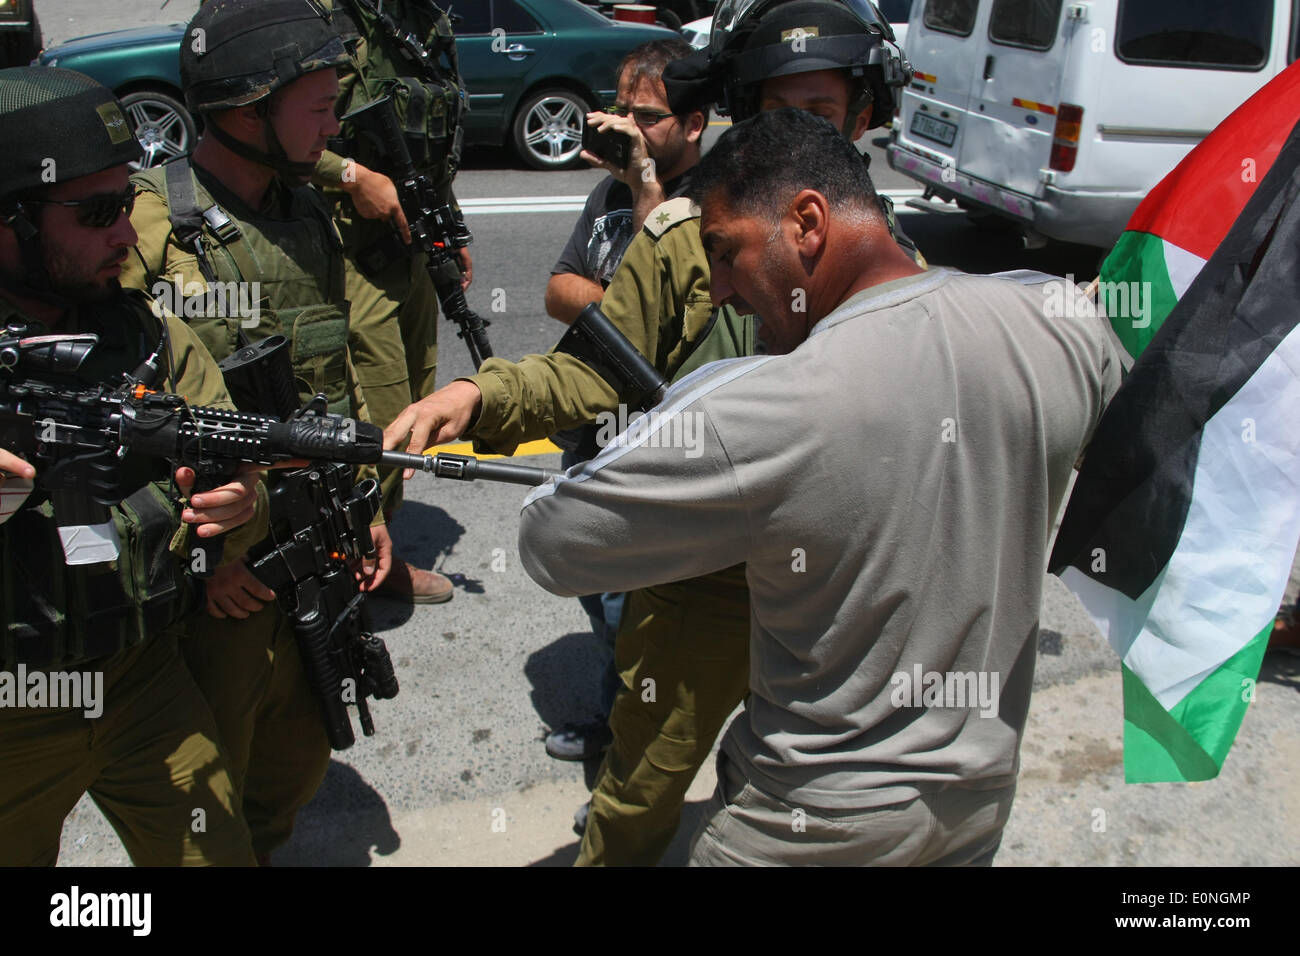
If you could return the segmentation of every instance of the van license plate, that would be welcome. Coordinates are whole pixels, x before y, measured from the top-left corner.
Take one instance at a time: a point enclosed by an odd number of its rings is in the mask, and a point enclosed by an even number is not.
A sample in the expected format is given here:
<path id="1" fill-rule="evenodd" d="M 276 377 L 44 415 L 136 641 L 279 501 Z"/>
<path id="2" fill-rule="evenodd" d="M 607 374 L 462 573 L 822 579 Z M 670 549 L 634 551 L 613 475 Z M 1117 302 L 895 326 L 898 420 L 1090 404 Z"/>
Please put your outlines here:
<path id="1" fill-rule="evenodd" d="M 942 144 L 946 146 L 953 146 L 958 128 L 956 124 L 943 121 L 918 112 L 913 114 L 910 129 L 913 134 Z"/>

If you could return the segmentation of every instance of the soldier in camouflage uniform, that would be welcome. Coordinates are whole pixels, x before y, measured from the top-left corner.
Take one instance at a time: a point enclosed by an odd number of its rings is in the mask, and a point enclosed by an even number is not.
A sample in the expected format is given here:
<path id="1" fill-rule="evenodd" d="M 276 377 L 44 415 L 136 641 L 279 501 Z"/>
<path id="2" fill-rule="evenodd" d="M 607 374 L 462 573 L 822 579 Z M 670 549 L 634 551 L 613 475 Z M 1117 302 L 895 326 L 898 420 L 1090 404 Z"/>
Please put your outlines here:
<path id="1" fill-rule="evenodd" d="M 125 283 L 175 296 L 175 290 L 203 290 L 198 300 L 186 299 L 184 312 L 194 331 L 219 361 L 246 343 L 281 334 L 287 338 L 301 402 L 323 392 L 333 413 L 367 420 L 364 398 L 350 359 L 342 248 L 326 203 L 307 182 L 330 136 L 339 129 L 333 113 L 338 69 L 349 61 L 342 40 L 310 0 L 214 0 L 201 8 L 186 33 L 203 41 L 182 47 L 181 76 L 190 109 L 205 116 L 205 131 L 192 156 L 132 177 L 140 192 L 132 219 L 139 233 L 138 255 L 124 275 Z M 240 560 L 220 570 L 207 582 L 207 613 L 193 616 L 181 647 L 217 718 L 257 854 L 262 859 L 290 836 L 296 811 L 312 798 L 328 767 L 330 752 L 318 702 L 308 686 L 290 619 Z M 392 546 L 380 515 L 372 529 L 379 565 L 363 590 L 381 582 Z M 250 291 L 238 297 L 240 307 L 256 303 L 254 314 L 229 309 L 234 297 L 213 295 L 219 282 Z"/>
<path id="2" fill-rule="evenodd" d="M 337 144 L 341 152 L 325 151 L 312 179 L 335 200 L 335 216 L 343 239 L 347 264 L 347 296 L 352 304 L 351 346 L 372 419 L 385 427 L 408 405 L 433 391 L 436 368 L 438 300 L 422 254 L 408 249 L 409 233 L 389 173 L 394 173 L 394 163 L 347 121 Z M 353 60 L 341 73 L 337 112 L 340 117 L 386 94 L 393 97 L 416 168 L 432 180 L 439 204 L 448 203 L 459 213 L 451 187 L 459 158 L 464 102 L 451 26 L 447 15 L 429 0 L 326 0 L 337 29 L 353 50 Z M 383 593 L 417 603 L 442 603 L 454 595 L 448 578 L 395 557 Z M 395 470 L 381 469 L 384 514 L 390 519 L 402 503 L 402 476 Z M 473 273 L 469 250 L 458 250 L 457 280 L 467 289 Z"/>
<path id="3" fill-rule="evenodd" d="M 676 833 L 685 793 L 725 722 L 748 690 L 748 594 L 743 565 L 704 577 L 629 593 L 616 643 L 616 664 L 624 681 L 610 717 L 613 738 L 594 790 L 578 864 L 654 865 Z M 887 121 L 906 75 L 892 33 L 878 14 L 854 12 L 838 0 L 743 1 L 737 6 L 725 1 L 716 13 L 713 50 L 669 66 L 664 77 L 674 111 L 706 102 L 722 84 L 731 116 L 739 121 L 756 110 L 795 106 L 823 115 L 852 140 Z M 652 213 L 630 246 L 601 303 L 608 318 L 672 381 L 708 362 L 754 353 L 754 318 L 711 303 L 709 262 L 700 240 L 698 210 L 685 196 L 665 203 Z M 479 450 L 510 454 L 518 444 L 615 410 L 621 398 L 601 376 L 572 356 L 555 352 L 511 363 L 490 359 L 476 376 L 452 383 L 405 412 L 387 431 L 386 441 L 397 445 L 412 431 L 411 449 L 468 435 Z M 883 208 L 899 245 L 923 263 L 882 197 Z"/>
<path id="4" fill-rule="evenodd" d="M 55 523 L 67 501 L 50 497 L 29 463 L 0 450 L 0 619 L 0 866 L 55 863 L 64 818 L 86 791 L 104 812 L 136 865 L 253 864 L 254 857 L 213 718 L 177 650 L 177 625 L 195 603 L 187 572 L 191 542 L 177 528 L 203 523 L 204 536 L 243 525 L 227 539 L 231 551 L 266 533 L 265 498 L 258 504 L 256 472 L 186 502 L 172 485 L 129 480 L 131 455 L 120 466 L 124 491 L 139 487 L 110 511 L 120 550 L 118 559 L 68 565 Z M 120 289 L 117 276 L 136 235 L 124 213 L 132 204 L 128 165 L 142 154 L 111 91 L 77 72 L 25 66 L 0 75 L 0 327 L 25 326 L 29 335 L 94 332 L 100 341 L 76 374 L 83 386 L 117 384 L 157 350 L 160 364 L 155 388 L 185 394 L 194 404 L 232 407 L 215 363 L 190 330 L 169 314 L 159 319 L 146 295 Z M 77 707 L 50 700 L 28 710 L 12 698 L 13 678 L 25 669 L 28 687 L 36 674 L 52 689 L 55 674 L 90 675 L 103 693 Z M 183 468 L 176 476 L 192 482 L 193 473 Z"/>

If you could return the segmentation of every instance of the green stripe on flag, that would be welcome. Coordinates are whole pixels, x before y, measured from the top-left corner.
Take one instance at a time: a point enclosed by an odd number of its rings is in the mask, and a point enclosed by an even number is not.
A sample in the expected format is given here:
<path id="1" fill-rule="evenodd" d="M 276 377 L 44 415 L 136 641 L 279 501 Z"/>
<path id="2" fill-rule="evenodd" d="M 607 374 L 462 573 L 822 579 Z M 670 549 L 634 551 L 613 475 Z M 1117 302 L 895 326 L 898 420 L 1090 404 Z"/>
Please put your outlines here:
<path id="1" fill-rule="evenodd" d="M 1179 300 L 1170 279 L 1165 257 L 1164 241 L 1158 236 L 1143 232 L 1128 231 L 1123 233 L 1102 265 L 1098 301 L 1106 310 L 1116 334 L 1130 355 L 1136 358 L 1145 348 Z M 1131 310 L 1125 315 L 1124 303 L 1142 302 L 1144 314 L 1139 318 L 1134 316 Z"/>
<path id="2" fill-rule="evenodd" d="M 1170 711 L 1166 710 L 1127 666 L 1122 666 L 1124 713 L 1124 762 L 1126 783 L 1138 783 L 1209 780 L 1217 776 L 1246 713 L 1273 626 L 1272 620 L 1243 648 L 1216 669 Z"/>

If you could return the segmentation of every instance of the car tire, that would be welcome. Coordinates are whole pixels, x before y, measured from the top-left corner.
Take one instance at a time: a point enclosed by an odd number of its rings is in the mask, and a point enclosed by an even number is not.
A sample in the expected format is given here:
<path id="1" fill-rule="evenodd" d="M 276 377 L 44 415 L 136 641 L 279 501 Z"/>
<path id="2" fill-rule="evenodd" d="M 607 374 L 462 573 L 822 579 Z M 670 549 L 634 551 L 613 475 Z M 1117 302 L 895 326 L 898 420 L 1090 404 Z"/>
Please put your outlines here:
<path id="1" fill-rule="evenodd" d="M 661 6 L 656 12 L 656 25 L 678 32 L 682 30 L 683 22 L 678 15 L 671 10 Z"/>
<path id="2" fill-rule="evenodd" d="M 193 149 L 197 139 L 197 128 L 193 118 L 182 104 L 168 94 L 153 90 L 139 90 L 121 98 L 122 107 L 146 154 L 139 164 L 132 164 L 134 168 L 147 168 L 158 165 L 170 158 L 188 153 Z"/>
<path id="3" fill-rule="evenodd" d="M 574 168 L 583 164 L 579 157 L 586 114 L 594 109 L 582 95 L 565 88 L 550 88 L 533 93 L 519 106 L 512 127 L 512 140 L 516 151 L 522 160 L 533 168 L 543 170 Z"/>

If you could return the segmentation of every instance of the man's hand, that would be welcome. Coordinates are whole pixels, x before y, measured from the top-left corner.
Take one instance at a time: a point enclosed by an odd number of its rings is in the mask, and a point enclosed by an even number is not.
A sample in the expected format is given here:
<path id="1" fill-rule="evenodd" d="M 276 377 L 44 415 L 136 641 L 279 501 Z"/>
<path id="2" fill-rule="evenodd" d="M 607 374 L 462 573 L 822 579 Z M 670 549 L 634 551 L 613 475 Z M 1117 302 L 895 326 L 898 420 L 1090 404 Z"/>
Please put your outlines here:
<path id="1" fill-rule="evenodd" d="M 35 467 L 25 460 L 4 449 L 0 449 L 0 472 L 6 473 L 1 478 L 9 475 L 29 479 L 34 478 L 36 473 Z"/>
<path id="2" fill-rule="evenodd" d="M 359 590 L 371 593 L 380 587 L 391 569 L 393 557 L 393 543 L 386 525 L 374 525 L 370 530 L 376 553 L 374 557 L 363 559 L 360 569 L 355 572 L 357 577 Z"/>
<path id="3" fill-rule="evenodd" d="M 242 560 L 218 568 L 205 583 L 208 614 L 215 618 L 222 619 L 229 617 L 245 619 L 252 613 L 261 610 L 266 603 L 275 599 L 275 593 L 255 578 Z"/>
<path id="4" fill-rule="evenodd" d="M 5 450 L 0 449 L 0 524 L 6 522 L 12 514 L 16 512 L 29 496 L 36 471 L 32 465 L 23 459 Z"/>
<path id="5" fill-rule="evenodd" d="M 197 525 L 196 533 L 201 537 L 207 538 L 229 531 L 244 524 L 253 517 L 257 500 L 256 488 L 264 467 L 246 462 L 231 481 L 221 486 L 192 496 L 189 505 L 182 513 L 182 521 Z M 183 496 L 189 496 L 196 477 L 194 471 L 186 466 L 176 469 L 175 480 Z"/>
<path id="6" fill-rule="evenodd" d="M 628 166 L 621 170 L 584 149 L 580 155 L 584 160 L 606 171 L 629 187 L 633 195 L 633 230 L 639 232 L 650 212 L 667 198 L 659 178 L 654 159 L 649 154 L 645 138 L 632 116 L 618 116 L 602 112 L 587 114 L 587 122 L 602 131 L 613 130 L 627 134 L 631 140 Z"/>
<path id="7" fill-rule="evenodd" d="M 367 219 L 389 219 L 401 234 L 404 241 L 409 244 L 411 240 L 409 225 L 402 209 L 395 185 L 391 179 L 385 175 L 369 169 L 353 160 L 348 160 L 351 175 L 345 176 L 342 187 L 348 195 L 359 215 Z"/>
<path id="8" fill-rule="evenodd" d="M 384 448 L 390 451 L 406 442 L 406 452 L 420 454 L 430 446 L 448 442 L 460 437 L 469 427 L 481 410 L 482 395 L 478 387 L 470 381 L 454 381 L 403 410 L 384 432 Z M 414 473 L 414 469 L 405 469 L 404 478 L 409 479 Z"/>
<path id="9" fill-rule="evenodd" d="M 468 291 L 473 279 L 473 266 L 470 251 L 468 247 L 462 247 L 456 251 L 456 257 L 459 262 L 462 271 L 461 282 L 462 293 Z"/>
<path id="10" fill-rule="evenodd" d="M 620 168 L 584 149 L 579 156 L 593 166 L 602 169 L 631 188 L 635 194 L 643 185 L 641 172 L 649 158 L 646 141 L 637 124 L 631 116 L 619 116 L 603 111 L 586 113 L 586 122 L 601 132 L 614 131 L 627 135 L 630 140 L 629 162 L 626 168 Z"/>

